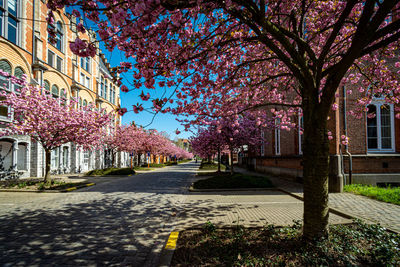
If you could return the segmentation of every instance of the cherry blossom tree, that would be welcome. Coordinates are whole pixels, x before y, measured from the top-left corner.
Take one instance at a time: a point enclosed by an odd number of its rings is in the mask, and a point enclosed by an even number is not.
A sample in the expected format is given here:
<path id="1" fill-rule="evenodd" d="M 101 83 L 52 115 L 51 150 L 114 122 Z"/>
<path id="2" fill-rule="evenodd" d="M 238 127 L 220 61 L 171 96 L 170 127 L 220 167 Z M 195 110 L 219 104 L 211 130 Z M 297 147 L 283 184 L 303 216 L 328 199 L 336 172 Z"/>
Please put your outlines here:
<path id="1" fill-rule="evenodd" d="M 233 153 L 237 153 L 242 146 L 247 145 L 256 146 L 262 143 L 261 132 L 261 127 L 257 125 L 256 120 L 251 115 L 245 114 L 245 116 L 241 116 L 238 121 L 233 121 L 225 117 L 208 122 L 209 125 L 207 129 L 200 130 L 197 136 L 191 140 L 192 147 L 195 152 L 200 155 L 212 155 L 218 152 L 218 173 L 220 170 L 220 154 L 222 150 L 228 150 L 230 155 L 230 171 L 232 175 L 234 173 L 233 166 Z"/>
<path id="2" fill-rule="evenodd" d="M 151 97 L 150 93 L 141 92 L 142 101 L 151 100 L 155 111 L 199 116 L 193 121 L 187 120 L 185 127 L 201 122 L 208 117 L 234 116 L 244 111 L 270 107 L 272 113 L 285 112 L 287 120 L 280 123 L 292 125 L 291 116 L 300 112 L 304 120 L 303 174 L 304 178 L 304 236 L 310 239 L 326 235 L 328 231 L 328 182 L 329 150 L 327 130 L 327 120 L 339 87 L 349 82 L 357 85 L 362 96 L 359 100 L 355 115 L 360 116 L 376 93 L 384 96 L 388 103 L 398 103 L 400 90 L 398 74 L 400 64 L 397 59 L 400 33 L 399 0 L 360 0 L 339 1 L 283 0 L 279 1 L 251 0 L 130 0 L 119 2 L 108 0 L 101 1 L 49 0 L 48 5 L 53 10 L 69 5 L 80 6 L 85 18 L 94 21 L 100 28 L 98 34 L 110 51 L 117 47 L 129 58 L 135 58 L 134 89 L 172 88 L 170 97 Z M 93 44 L 78 39 L 69 46 L 74 53 L 84 56 L 93 54 Z M 259 118 L 263 124 L 265 116 Z M 172 102 L 178 106 L 168 106 Z"/>
<path id="3" fill-rule="evenodd" d="M 79 145 L 84 149 L 90 149 L 102 145 L 102 137 L 106 135 L 106 129 L 111 120 L 110 117 L 92 107 L 75 108 L 76 104 L 72 100 L 70 103 L 62 102 L 58 99 L 46 94 L 42 93 L 40 88 L 30 85 L 21 86 L 19 93 L 9 92 L 2 91 L 1 95 L 3 99 L 0 104 L 9 107 L 11 112 L 10 117 L 13 118 L 11 122 L 7 123 L 6 128 L 1 132 L 1 136 L 16 135 L 27 135 L 41 144 L 45 151 L 45 164 L 46 168 L 44 180 L 46 183 L 50 182 L 51 150 L 69 142 Z"/>

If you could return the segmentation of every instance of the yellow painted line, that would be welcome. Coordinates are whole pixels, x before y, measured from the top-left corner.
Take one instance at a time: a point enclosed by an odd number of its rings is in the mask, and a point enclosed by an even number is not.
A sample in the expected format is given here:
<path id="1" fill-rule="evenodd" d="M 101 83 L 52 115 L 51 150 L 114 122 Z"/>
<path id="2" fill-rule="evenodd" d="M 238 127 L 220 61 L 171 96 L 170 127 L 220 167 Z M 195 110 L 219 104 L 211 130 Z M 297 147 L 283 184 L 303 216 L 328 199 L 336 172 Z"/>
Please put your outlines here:
<path id="1" fill-rule="evenodd" d="M 171 232 L 171 233 L 168 239 L 167 244 L 166 243 L 165 249 L 170 250 L 174 250 L 176 247 L 177 239 L 178 241 L 179 232 Z"/>
<path id="2" fill-rule="evenodd" d="M 78 189 L 75 187 L 70 187 L 72 188 L 67 188 L 66 191 L 72 191 Z"/>
<path id="3" fill-rule="evenodd" d="M 86 184 L 86 186 L 92 186 L 96 184 L 94 183 L 90 183 Z"/>

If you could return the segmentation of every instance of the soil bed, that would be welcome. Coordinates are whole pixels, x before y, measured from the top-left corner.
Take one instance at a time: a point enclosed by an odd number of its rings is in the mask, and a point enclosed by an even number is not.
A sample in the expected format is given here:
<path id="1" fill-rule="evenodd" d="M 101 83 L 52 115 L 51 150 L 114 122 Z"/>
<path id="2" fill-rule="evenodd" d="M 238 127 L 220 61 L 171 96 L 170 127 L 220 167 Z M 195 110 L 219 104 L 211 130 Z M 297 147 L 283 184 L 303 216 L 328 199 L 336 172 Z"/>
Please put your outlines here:
<path id="1" fill-rule="evenodd" d="M 73 187 L 78 187 L 83 186 L 88 184 L 89 183 L 80 182 L 70 183 L 59 180 L 52 180 L 51 183 L 45 184 L 42 179 L 21 179 L 17 180 L 14 180 L 0 181 L 0 189 L 27 190 L 64 190 Z"/>
<path id="2" fill-rule="evenodd" d="M 85 176 L 103 176 L 122 175 L 134 175 L 135 173 L 134 169 L 128 168 L 106 168 L 104 169 L 98 169 L 92 170 L 86 173 Z"/>
<path id="3" fill-rule="evenodd" d="M 298 222 L 289 227 L 278 228 L 271 225 L 260 228 L 247 229 L 239 226 L 231 229 L 217 229 L 209 222 L 200 230 L 187 230 L 180 233 L 177 248 L 174 254 L 171 266 L 400 266 L 400 236 L 390 233 L 378 225 L 368 225 L 356 220 L 352 225 L 331 225 L 329 238 L 309 243 L 303 241 L 301 237 L 301 226 Z"/>

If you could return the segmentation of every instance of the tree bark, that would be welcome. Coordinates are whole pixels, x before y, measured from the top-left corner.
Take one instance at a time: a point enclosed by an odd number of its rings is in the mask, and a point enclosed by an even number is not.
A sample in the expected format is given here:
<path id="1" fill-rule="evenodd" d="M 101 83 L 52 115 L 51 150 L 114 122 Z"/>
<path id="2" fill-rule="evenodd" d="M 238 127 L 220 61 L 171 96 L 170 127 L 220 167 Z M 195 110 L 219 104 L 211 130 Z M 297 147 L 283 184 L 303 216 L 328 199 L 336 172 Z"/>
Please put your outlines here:
<path id="1" fill-rule="evenodd" d="M 218 147 L 218 160 L 217 158 L 218 162 L 218 172 L 221 172 L 221 162 L 220 151 L 220 147 Z"/>
<path id="2" fill-rule="evenodd" d="M 234 174 L 233 165 L 233 152 L 231 148 L 230 151 L 230 174 L 232 175 Z"/>
<path id="3" fill-rule="evenodd" d="M 51 150 L 47 149 L 46 151 L 45 149 L 45 170 L 44 183 L 46 183 L 46 184 L 51 182 L 50 172 L 51 166 Z"/>
<path id="4" fill-rule="evenodd" d="M 314 240 L 322 237 L 328 235 L 328 220 L 329 216 L 328 197 L 329 154 L 329 143 L 326 124 L 327 120 L 325 116 L 311 108 L 303 107 L 304 121 L 304 138 L 303 161 L 304 210 L 304 216 L 303 237 L 308 240 Z"/>

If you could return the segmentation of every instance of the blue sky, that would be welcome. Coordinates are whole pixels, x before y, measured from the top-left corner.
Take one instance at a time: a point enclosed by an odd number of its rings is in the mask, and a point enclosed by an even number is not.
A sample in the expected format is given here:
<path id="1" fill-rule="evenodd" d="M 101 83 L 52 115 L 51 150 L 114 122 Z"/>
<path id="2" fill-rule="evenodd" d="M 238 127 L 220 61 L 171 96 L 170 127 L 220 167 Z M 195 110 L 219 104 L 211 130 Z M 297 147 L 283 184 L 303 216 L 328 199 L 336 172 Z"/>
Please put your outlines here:
<path id="1" fill-rule="evenodd" d="M 176 116 L 171 114 L 165 114 L 159 113 L 154 118 L 154 115 L 144 111 L 136 114 L 132 111 L 132 105 L 138 103 L 143 103 L 144 108 L 152 103 L 150 101 L 146 102 L 142 101 L 139 96 L 141 89 L 137 89 L 127 93 L 121 92 L 121 107 L 127 108 L 129 112 L 122 117 L 122 124 L 128 124 L 134 121 L 138 125 L 146 126 L 146 129 L 154 129 L 167 132 L 172 140 L 176 138 L 187 138 L 194 134 L 190 132 L 185 132 L 183 126 L 176 120 Z M 121 61 L 128 61 L 132 62 L 132 60 L 127 60 L 122 52 L 116 49 L 111 53 L 100 44 L 102 51 L 113 68 L 114 67 L 118 66 Z M 129 88 L 133 88 L 133 79 L 132 72 L 122 73 L 123 80 L 121 81 Z M 152 96 L 156 95 L 160 97 L 162 93 L 158 92 L 163 90 L 158 88 L 157 90 L 148 90 Z M 177 128 L 182 132 L 178 135 L 174 134 Z"/>

